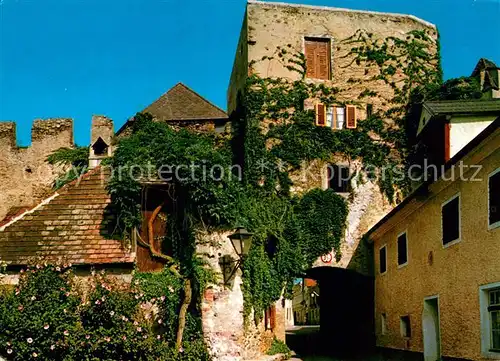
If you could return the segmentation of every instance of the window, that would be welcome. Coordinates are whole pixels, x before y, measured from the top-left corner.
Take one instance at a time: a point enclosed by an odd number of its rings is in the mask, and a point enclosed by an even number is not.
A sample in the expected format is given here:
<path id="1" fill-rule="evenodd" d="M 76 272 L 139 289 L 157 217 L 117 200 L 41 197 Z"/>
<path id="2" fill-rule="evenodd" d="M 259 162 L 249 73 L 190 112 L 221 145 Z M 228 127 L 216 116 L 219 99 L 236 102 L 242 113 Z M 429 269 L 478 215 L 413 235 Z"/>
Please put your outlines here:
<path id="1" fill-rule="evenodd" d="M 264 321 L 266 330 L 271 330 L 271 331 L 275 329 L 276 321 L 276 309 L 275 305 L 273 305 L 268 308 L 265 312 L 265 317 Z"/>
<path id="2" fill-rule="evenodd" d="M 407 264 L 408 262 L 408 250 L 407 237 L 407 233 L 405 232 L 401 234 L 400 234 L 397 239 L 398 253 L 398 266 L 402 266 Z"/>
<path id="3" fill-rule="evenodd" d="M 403 316 L 400 318 L 401 336 L 404 337 L 410 338 L 411 336 L 411 328 L 410 317 L 408 316 Z"/>
<path id="4" fill-rule="evenodd" d="M 312 38 L 305 38 L 305 46 L 306 68 L 307 66 L 306 75 L 308 78 L 328 80 L 331 78 L 331 44 L 330 39 Z"/>
<path id="5" fill-rule="evenodd" d="M 381 316 L 381 334 L 384 335 L 387 333 L 387 318 L 385 313 L 382 313 Z"/>
<path id="6" fill-rule="evenodd" d="M 315 106 L 316 118 L 316 126 L 324 126 L 328 127 L 332 129 L 344 129 L 344 127 L 349 129 L 353 129 L 357 127 L 357 122 L 356 115 L 357 111 L 356 107 L 352 105 L 348 105 L 344 107 L 338 106 L 334 106 L 328 107 L 321 103 L 317 103 Z"/>
<path id="7" fill-rule="evenodd" d="M 338 165 L 330 165 L 327 167 L 328 171 L 328 187 L 338 193 L 345 193 L 349 191 L 350 179 L 350 171 L 348 166 Z"/>
<path id="8" fill-rule="evenodd" d="M 387 248 L 384 244 L 384 246 L 380 248 L 379 253 L 379 268 L 380 274 L 384 274 L 387 270 Z"/>
<path id="9" fill-rule="evenodd" d="M 488 216 L 489 220 L 488 224 L 490 229 L 500 226 L 500 168 L 495 171 L 489 176 L 488 187 L 488 197 L 489 209 Z"/>
<path id="10" fill-rule="evenodd" d="M 373 115 L 373 104 L 367 104 L 366 111 L 366 117 L 369 118 Z"/>
<path id="11" fill-rule="evenodd" d="M 481 333 L 481 350 L 484 357 L 496 359 L 500 358 L 500 282 L 479 286 L 480 296 L 480 311 Z"/>
<path id="12" fill-rule="evenodd" d="M 495 289 L 488 292 L 489 298 L 488 310 L 490 322 L 491 334 L 491 347 L 490 351 L 500 352 L 500 289 Z"/>
<path id="13" fill-rule="evenodd" d="M 442 239 L 443 245 L 448 245 L 452 243 L 460 240 L 460 196 L 456 195 L 442 205 L 442 229 L 443 237 Z"/>

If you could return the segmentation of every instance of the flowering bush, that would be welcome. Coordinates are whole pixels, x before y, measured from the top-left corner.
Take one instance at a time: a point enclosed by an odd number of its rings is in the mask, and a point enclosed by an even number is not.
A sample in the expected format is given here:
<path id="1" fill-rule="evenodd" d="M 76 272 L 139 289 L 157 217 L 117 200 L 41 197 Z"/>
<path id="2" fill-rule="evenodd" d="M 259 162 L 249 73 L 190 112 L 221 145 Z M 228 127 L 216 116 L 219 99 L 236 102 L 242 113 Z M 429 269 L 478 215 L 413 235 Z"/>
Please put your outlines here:
<path id="1" fill-rule="evenodd" d="M 194 316 L 189 315 L 186 330 L 186 338 L 181 350 L 174 349 L 176 324 L 181 283 L 167 271 L 152 275 L 137 274 L 132 287 L 115 282 L 102 273 L 93 274 L 83 287 L 78 287 L 70 267 L 50 266 L 36 266 L 23 271 L 18 287 L 0 296 L 0 354 L 10 360 L 62 360 L 66 361 L 129 360 L 155 361 L 160 360 L 210 360 L 201 335 L 199 325 Z"/>

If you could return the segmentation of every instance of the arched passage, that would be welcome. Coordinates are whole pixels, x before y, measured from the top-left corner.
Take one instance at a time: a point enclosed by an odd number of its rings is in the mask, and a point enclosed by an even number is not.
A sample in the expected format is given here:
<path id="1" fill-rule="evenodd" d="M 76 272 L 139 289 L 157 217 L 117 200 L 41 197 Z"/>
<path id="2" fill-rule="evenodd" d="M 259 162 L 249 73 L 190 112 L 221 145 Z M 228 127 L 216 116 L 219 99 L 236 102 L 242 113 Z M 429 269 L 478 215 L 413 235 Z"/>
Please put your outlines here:
<path id="1" fill-rule="evenodd" d="M 292 347 L 296 346 L 298 354 L 321 355 L 332 355 L 337 356 L 363 354 L 372 352 L 375 346 L 374 329 L 374 287 L 373 278 L 361 274 L 351 270 L 333 267 L 316 267 L 308 270 L 304 277 L 318 281 L 319 286 L 320 324 L 319 329 L 306 331 L 304 329 L 289 333 L 287 341 Z"/>

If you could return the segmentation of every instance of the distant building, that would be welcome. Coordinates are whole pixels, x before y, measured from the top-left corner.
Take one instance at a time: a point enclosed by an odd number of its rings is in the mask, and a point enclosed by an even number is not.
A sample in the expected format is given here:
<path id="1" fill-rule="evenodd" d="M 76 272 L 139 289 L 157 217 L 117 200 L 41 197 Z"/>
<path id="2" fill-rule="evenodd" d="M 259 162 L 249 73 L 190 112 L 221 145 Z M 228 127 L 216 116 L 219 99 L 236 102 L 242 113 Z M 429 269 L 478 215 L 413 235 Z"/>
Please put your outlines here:
<path id="1" fill-rule="evenodd" d="M 490 60 L 483 58 L 481 58 L 475 68 L 471 76 L 476 78 L 479 82 L 483 93 L 483 98 L 487 99 L 496 98 L 500 98 L 500 69 L 495 63 Z"/>
<path id="2" fill-rule="evenodd" d="M 430 110 L 437 114 L 447 113 L 449 123 L 442 123 L 439 118 L 432 118 L 426 128 L 431 129 L 435 121 L 438 127 L 447 124 L 470 127 L 457 135 L 472 139 L 468 143 L 462 139 L 449 153 L 451 158 L 445 164 L 444 171 L 438 179 L 429 179 L 369 231 L 369 238 L 373 244 L 375 256 L 375 316 L 377 345 L 381 347 L 423 353 L 425 361 L 434 361 L 446 357 L 470 360 L 481 360 L 500 359 L 500 117 L 482 126 L 477 136 L 474 131 L 477 118 L 475 111 L 481 114 L 491 106 L 496 108 L 498 101 L 468 102 L 457 101 L 453 103 L 434 103 L 425 107 L 424 113 Z M 454 123 L 457 109 L 462 109 L 460 122 Z M 436 147 L 445 147 L 443 140 L 436 139 Z M 450 132 L 451 145 L 454 141 L 454 134 Z"/>
<path id="3" fill-rule="evenodd" d="M 317 281 L 306 278 L 293 287 L 293 312 L 295 325 L 320 325 L 320 289 Z"/>

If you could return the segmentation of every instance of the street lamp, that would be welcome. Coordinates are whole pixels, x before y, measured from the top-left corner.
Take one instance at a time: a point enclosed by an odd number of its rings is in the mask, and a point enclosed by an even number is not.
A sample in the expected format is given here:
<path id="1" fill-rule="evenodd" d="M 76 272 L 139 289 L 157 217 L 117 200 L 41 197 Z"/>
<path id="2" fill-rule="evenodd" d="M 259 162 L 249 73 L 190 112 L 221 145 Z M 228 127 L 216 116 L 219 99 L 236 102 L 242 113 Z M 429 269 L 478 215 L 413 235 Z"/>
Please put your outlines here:
<path id="1" fill-rule="evenodd" d="M 253 234 L 249 232 L 243 227 L 239 226 L 233 234 L 228 236 L 236 252 L 240 259 L 242 259 L 248 255 L 250 249 L 251 243 L 251 238 Z"/>
<path id="2" fill-rule="evenodd" d="M 251 241 L 252 233 L 248 232 L 244 227 L 238 226 L 235 232 L 228 236 L 232 244 L 239 259 L 234 261 L 229 255 L 224 256 L 222 260 L 222 266 L 224 277 L 224 283 L 226 286 L 241 265 L 244 258 L 248 255 L 251 245 Z"/>

